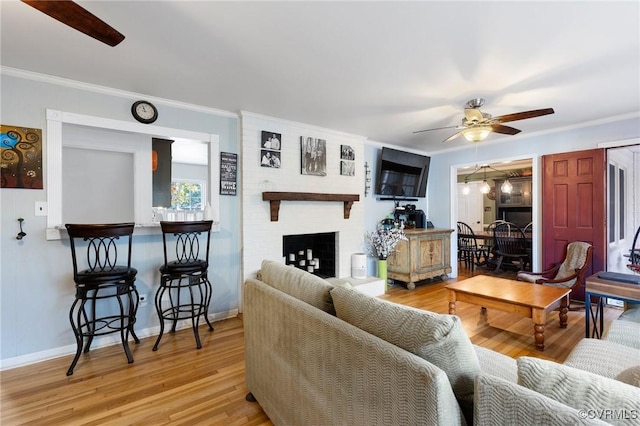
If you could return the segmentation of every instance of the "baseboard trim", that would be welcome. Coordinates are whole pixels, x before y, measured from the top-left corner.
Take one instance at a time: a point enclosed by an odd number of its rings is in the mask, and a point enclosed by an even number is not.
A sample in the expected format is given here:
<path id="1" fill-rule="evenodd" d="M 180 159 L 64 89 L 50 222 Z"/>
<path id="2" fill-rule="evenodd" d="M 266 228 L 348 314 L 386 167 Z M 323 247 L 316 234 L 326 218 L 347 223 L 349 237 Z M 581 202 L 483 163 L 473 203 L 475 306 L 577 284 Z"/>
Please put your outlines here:
<path id="1" fill-rule="evenodd" d="M 7 370 L 32 364 L 56 358 L 75 354 L 77 345 L 73 344 L 42 351 L 5 359 L 0 361 L 0 371 Z M 112 345 L 120 345 L 121 343 L 118 332 L 94 339 L 91 350 Z M 237 308 L 232 310 L 209 315 L 209 321 L 214 322 L 237 317 L 239 313 Z M 140 330 L 136 329 L 135 332 L 140 339 L 156 335 L 158 335 L 160 328 L 158 324 L 157 326 L 145 328 Z M 191 328 L 191 320 L 183 320 L 178 322 L 176 329 Z"/>

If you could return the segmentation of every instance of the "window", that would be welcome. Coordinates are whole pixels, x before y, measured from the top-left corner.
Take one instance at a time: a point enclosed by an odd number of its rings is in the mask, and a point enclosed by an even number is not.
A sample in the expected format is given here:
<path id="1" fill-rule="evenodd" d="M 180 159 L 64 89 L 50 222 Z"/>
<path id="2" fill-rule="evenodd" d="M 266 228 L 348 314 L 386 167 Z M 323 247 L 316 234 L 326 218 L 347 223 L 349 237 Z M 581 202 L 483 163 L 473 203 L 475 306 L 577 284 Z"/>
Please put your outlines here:
<path id="1" fill-rule="evenodd" d="M 173 209 L 188 210 L 203 210 L 206 205 L 206 189 L 205 182 L 201 181 L 183 180 L 178 181 L 172 181 L 171 188 L 171 206 Z"/>
<path id="2" fill-rule="evenodd" d="M 619 238 L 624 240 L 625 236 L 625 224 L 626 220 L 625 215 L 626 210 L 625 205 L 625 170 L 621 168 L 619 170 L 619 201 L 618 205 L 619 211 Z"/>
<path id="3" fill-rule="evenodd" d="M 626 169 L 618 164 L 610 161 L 608 167 L 608 240 L 610 244 L 616 244 L 621 240 L 625 240 L 626 224 L 626 199 L 625 195 L 626 187 Z"/>

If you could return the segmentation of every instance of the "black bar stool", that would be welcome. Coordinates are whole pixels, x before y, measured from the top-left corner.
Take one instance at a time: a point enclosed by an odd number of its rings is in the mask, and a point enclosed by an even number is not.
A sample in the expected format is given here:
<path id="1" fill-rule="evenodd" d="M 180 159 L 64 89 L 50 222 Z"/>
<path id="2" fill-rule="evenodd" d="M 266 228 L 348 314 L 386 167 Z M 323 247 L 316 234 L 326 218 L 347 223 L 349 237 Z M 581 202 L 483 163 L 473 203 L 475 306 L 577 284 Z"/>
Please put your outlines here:
<path id="1" fill-rule="evenodd" d="M 139 299 L 135 284 L 137 270 L 131 267 L 131 256 L 132 236 L 134 228 L 133 222 L 119 224 L 65 224 L 69 236 L 72 256 L 74 280 L 76 288 L 75 300 L 71 306 L 69 317 L 76 340 L 77 346 L 76 354 L 67 372 L 71 376 L 82 351 L 88 353 L 94 337 L 120 331 L 122 344 L 129 364 L 134 362 L 128 343 L 129 333 L 133 337 L 136 344 L 140 342 L 134 331 L 134 326 Z M 117 263 L 119 246 L 121 255 L 124 249 L 127 261 L 126 265 Z M 83 260 L 85 265 L 78 267 L 78 260 Z M 121 237 L 127 239 L 125 247 L 125 242 L 118 243 Z M 97 307 L 98 300 L 102 301 Z"/>
<path id="2" fill-rule="evenodd" d="M 156 351 L 164 332 L 164 321 L 172 321 L 171 333 L 175 332 L 178 320 L 191 319 L 198 350 L 202 347 L 198 330 L 200 316 L 203 316 L 211 332 L 214 329 L 208 318 L 208 310 L 212 292 L 212 286 L 207 277 L 211 229 L 213 221 L 207 221 L 171 222 L 164 221 L 160 222 L 163 235 L 164 257 L 164 265 L 160 267 L 161 279 L 160 286 L 155 296 L 155 304 L 160 322 L 160 333 L 152 350 Z M 175 250 L 175 260 L 169 260 L 168 253 Z M 207 246 L 202 260 L 200 250 L 201 246 Z"/>

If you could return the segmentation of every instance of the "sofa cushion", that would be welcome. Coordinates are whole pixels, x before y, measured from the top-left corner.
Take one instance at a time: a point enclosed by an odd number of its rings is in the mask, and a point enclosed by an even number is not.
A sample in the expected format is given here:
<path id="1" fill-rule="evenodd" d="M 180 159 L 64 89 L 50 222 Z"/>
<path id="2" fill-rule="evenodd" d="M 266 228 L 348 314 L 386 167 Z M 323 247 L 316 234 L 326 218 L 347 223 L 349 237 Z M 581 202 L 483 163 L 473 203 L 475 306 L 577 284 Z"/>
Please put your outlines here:
<path id="1" fill-rule="evenodd" d="M 618 319 L 611 322 L 609 326 L 605 331 L 602 337 L 602 340 L 613 342 L 626 346 L 640 350 L 640 319 L 638 322 L 626 320 Z M 628 310 L 624 312 L 630 311 Z"/>
<path id="2" fill-rule="evenodd" d="M 634 413 L 638 413 L 638 401 L 640 401 L 640 389 L 615 380 L 553 362 L 531 357 L 521 357 L 517 359 L 519 384 L 564 404 L 579 410 L 583 410 L 587 414 L 601 409 L 603 413 L 610 412 L 628 413 L 620 418 L 613 416 L 601 419 L 614 424 L 633 424 L 640 425 L 640 416 L 628 417 Z"/>
<path id="3" fill-rule="evenodd" d="M 612 341 L 588 338 L 584 338 L 576 345 L 566 359 L 563 364 L 575 368 L 610 378 L 614 378 L 624 370 L 640 364 L 640 350 L 635 348 L 630 347 Z"/>
<path id="4" fill-rule="evenodd" d="M 472 344 L 461 325 L 459 318 L 455 316 L 438 314 L 393 303 L 370 296 L 363 293 L 342 288 L 336 286 L 331 293 L 338 317 L 365 331 L 417 355 L 440 368 L 447 374 L 455 395 L 459 400 L 469 402 L 473 400 L 474 380 L 480 369 L 477 357 Z"/>
<path id="5" fill-rule="evenodd" d="M 300 300 L 335 316 L 335 311 L 330 293 L 333 286 L 323 279 L 300 269 L 290 266 L 285 265 L 275 261 L 264 260 L 261 265 L 261 269 L 258 275 L 259 279 L 270 286 Z"/>

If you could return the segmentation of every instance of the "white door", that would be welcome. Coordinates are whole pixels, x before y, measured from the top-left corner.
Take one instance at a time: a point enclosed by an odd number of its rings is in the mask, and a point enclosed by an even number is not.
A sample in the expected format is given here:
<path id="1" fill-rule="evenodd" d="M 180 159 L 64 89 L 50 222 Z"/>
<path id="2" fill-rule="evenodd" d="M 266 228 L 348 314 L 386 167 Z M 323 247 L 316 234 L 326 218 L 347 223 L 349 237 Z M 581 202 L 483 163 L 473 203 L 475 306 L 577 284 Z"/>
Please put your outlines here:
<path id="1" fill-rule="evenodd" d="M 458 183 L 458 221 L 467 223 L 475 232 L 481 231 L 483 226 L 483 195 L 480 191 L 480 186 L 481 182 L 470 182 L 468 183 Z M 468 189 L 468 194 L 464 193 L 465 184 Z"/>
<path id="2" fill-rule="evenodd" d="M 624 147 L 607 150 L 608 167 L 607 180 L 608 212 L 607 210 L 608 224 L 607 235 L 608 239 L 607 270 L 616 272 L 629 273 L 627 265 L 630 261 L 628 256 L 638 224 L 634 218 L 634 214 L 640 206 L 640 198 L 636 183 L 640 177 L 636 175 L 636 165 L 640 160 L 640 145 Z"/>

